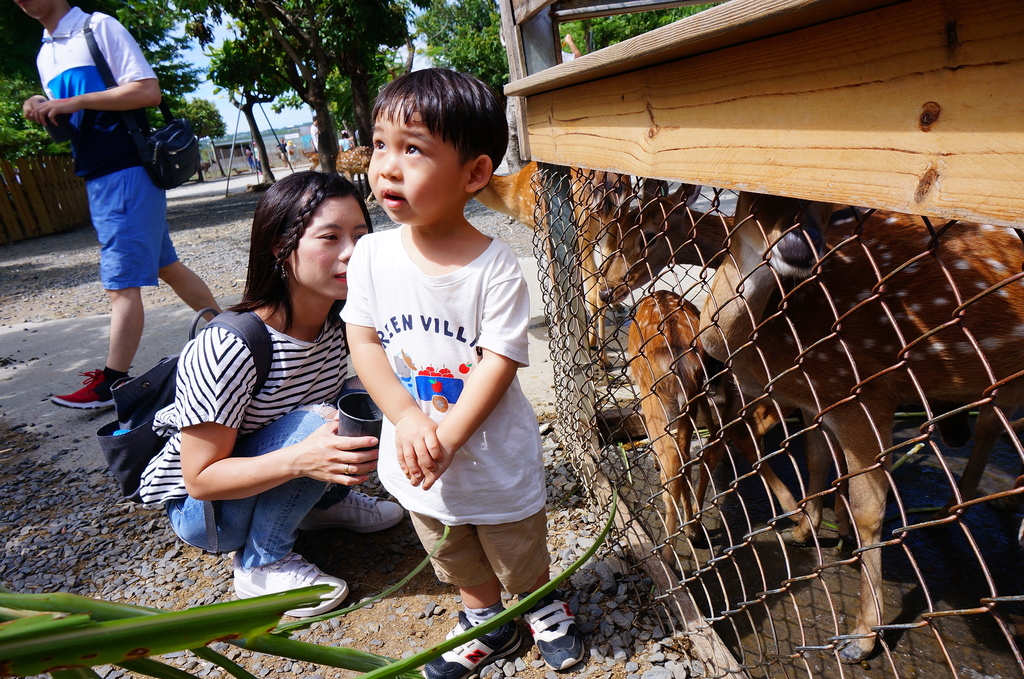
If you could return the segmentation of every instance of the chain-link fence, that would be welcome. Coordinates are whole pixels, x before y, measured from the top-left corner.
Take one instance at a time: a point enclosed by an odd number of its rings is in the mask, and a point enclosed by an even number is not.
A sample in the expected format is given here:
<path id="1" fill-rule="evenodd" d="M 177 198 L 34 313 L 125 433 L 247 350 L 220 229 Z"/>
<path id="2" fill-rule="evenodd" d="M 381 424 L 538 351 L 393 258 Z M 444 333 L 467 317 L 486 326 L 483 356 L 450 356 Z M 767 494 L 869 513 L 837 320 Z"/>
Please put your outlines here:
<path id="1" fill-rule="evenodd" d="M 654 591 L 635 593 L 638 605 L 662 606 L 716 673 L 757 676 L 1016 677 L 1023 675 L 1024 569 L 1020 569 L 1024 456 L 1013 416 L 1024 395 L 1024 244 L 1015 229 L 831 206 L 542 165 L 534 180 L 538 201 L 536 244 L 551 335 L 561 439 L 600 503 L 617 487 L 621 504 L 616 536 L 655 584 Z"/>

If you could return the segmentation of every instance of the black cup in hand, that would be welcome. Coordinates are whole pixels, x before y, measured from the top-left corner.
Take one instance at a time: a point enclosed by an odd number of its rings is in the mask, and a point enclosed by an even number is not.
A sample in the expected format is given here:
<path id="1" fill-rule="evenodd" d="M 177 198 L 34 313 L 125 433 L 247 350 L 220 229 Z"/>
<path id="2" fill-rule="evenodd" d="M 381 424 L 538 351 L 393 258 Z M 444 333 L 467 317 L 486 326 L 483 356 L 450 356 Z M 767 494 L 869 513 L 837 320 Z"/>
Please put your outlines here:
<path id="1" fill-rule="evenodd" d="M 366 392 L 351 392 L 340 397 L 337 404 L 339 414 L 338 419 L 338 435 L 352 437 L 371 436 L 379 438 L 381 431 L 383 418 L 382 413 Z M 361 450 L 371 450 L 375 448 L 359 449 Z"/>

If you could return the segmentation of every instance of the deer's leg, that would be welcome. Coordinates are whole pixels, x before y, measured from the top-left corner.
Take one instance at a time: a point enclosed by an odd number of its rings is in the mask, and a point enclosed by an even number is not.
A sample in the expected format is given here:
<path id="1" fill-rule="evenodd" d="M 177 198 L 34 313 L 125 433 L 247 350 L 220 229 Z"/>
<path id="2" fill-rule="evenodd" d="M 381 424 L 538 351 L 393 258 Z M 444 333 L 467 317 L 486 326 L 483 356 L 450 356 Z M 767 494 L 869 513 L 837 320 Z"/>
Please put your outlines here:
<path id="1" fill-rule="evenodd" d="M 590 346 L 598 350 L 598 358 L 607 367 L 606 346 L 607 335 L 605 314 L 607 307 L 600 298 L 601 287 L 598 273 L 600 269 L 598 261 L 597 250 L 587 234 L 580 234 L 580 258 L 587 315 L 590 323 L 587 340 Z"/>
<path id="2" fill-rule="evenodd" d="M 692 420 L 684 413 L 680 413 L 672 387 L 676 385 L 676 376 L 669 375 L 661 379 L 641 401 L 641 406 L 658 462 L 665 509 L 666 543 L 663 554 L 667 560 L 674 555 L 673 541 L 680 527 L 679 516 L 681 508 L 684 525 L 693 519 L 693 513 L 690 486 L 684 474 L 688 473 L 689 445 L 693 431 Z M 670 432 L 673 427 L 675 431 L 674 437 Z"/>
<path id="3" fill-rule="evenodd" d="M 996 407 L 990 403 L 981 407 L 975 425 L 975 442 L 965 468 L 957 484 L 959 499 L 954 495 L 939 513 L 940 517 L 948 516 L 953 505 L 973 499 L 976 495 L 978 486 L 991 453 L 998 439 L 1004 430 L 1001 422 L 996 412 Z"/>
<path id="4" fill-rule="evenodd" d="M 837 649 L 840 660 L 845 663 L 857 663 L 867 658 L 873 650 L 877 634 L 871 629 L 880 624 L 884 613 L 884 601 L 882 591 L 882 557 L 880 544 L 888 490 L 888 471 L 891 466 L 891 457 L 887 456 L 882 462 L 877 462 L 880 451 L 891 446 L 893 409 L 878 408 L 884 412 L 874 414 L 875 427 L 870 424 L 867 414 L 847 418 L 837 436 L 845 455 L 848 474 L 848 500 L 857 536 L 861 567 L 860 602 L 856 624 L 850 634 L 859 636 L 841 643 Z"/>
<path id="5" fill-rule="evenodd" d="M 691 459 L 689 449 L 695 425 L 688 413 L 682 413 L 675 423 L 675 437 L 663 437 L 667 445 L 659 454 L 659 461 L 661 465 L 662 481 L 665 487 L 665 498 L 666 508 L 672 503 L 672 522 L 677 523 L 680 508 L 682 516 L 682 533 L 689 539 L 693 539 L 699 535 L 693 524 L 695 515 L 689 463 Z M 674 556 L 674 537 L 680 527 L 676 524 L 668 532 L 668 538 L 663 555 L 669 561 Z"/>
<path id="6" fill-rule="evenodd" d="M 806 432 L 804 437 L 806 461 L 808 470 L 808 480 L 806 488 L 807 498 L 803 503 L 804 517 L 798 521 L 793 533 L 793 541 L 798 544 L 808 544 L 821 524 L 823 499 L 822 494 L 825 489 L 829 466 L 829 462 L 834 456 L 825 434 L 820 427 L 814 427 Z M 813 422 L 814 415 L 804 410 L 804 422 Z M 839 450 L 838 455 L 843 455 Z"/>
<path id="7" fill-rule="evenodd" d="M 848 483 L 850 503 L 860 548 L 873 546 L 860 554 L 861 570 L 860 602 L 856 624 L 850 634 L 863 636 L 845 642 L 838 647 L 839 659 L 845 663 L 857 663 L 867 658 L 873 650 L 876 636 L 871 627 L 881 624 L 884 609 L 882 589 L 882 556 L 879 544 L 887 496 L 887 478 L 881 468 L 854 475 Z"/>
<path id="8" fill-rule="evenodd" d="M 712 474 L 719 464 L 726 450 L 723 434 L 708 418 L 708 443 L 700 453 L 698 485 L 694 497 L 694 508 L 697 513 L 703 507 Z"/>

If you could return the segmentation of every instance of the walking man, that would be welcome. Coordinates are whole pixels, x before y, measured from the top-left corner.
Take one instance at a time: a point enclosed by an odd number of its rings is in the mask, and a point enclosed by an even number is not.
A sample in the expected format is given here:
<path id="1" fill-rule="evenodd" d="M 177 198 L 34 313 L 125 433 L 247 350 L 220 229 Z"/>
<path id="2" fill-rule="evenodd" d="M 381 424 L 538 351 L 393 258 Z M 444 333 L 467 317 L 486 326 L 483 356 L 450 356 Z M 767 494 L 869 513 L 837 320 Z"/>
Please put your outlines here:
<path id="1" fill-rule="evenodd" d="M 141 286 L 155 286 L 163 279 L 192 309 L 220 308 L 207 285 L 178 259 L 167 229 L 165 192 L 151 182 L 123 119 L 123 111 L 135 116 L 141 128 L 147 129 L 144 108 L 159 104 L 162 95 L 155 75 L 132 35 L 114 18 L 97 12 L 91 16 L 91 29 L 118 85 L 107 90 L 94 63 L 83 30 L 89 15 L 64 0 L 13 0 L 28 14 L 45 27 L 37 65 L 46 96 L 36 95 L 23 102 L 25 118 L 44 125 L 56 125 L 65 119 L 70 125 L 76 174 L 84 178 L 93 222 L 100 244 L 100 276 L 112 306 L 106 367 L 85 373 L 84 387 L 73 393 L 50 397 L 55 404 L 75 408 L 97 408 L 113 406 L 110 385 L 127 375 L 144 331 L 144 313 Z"/>

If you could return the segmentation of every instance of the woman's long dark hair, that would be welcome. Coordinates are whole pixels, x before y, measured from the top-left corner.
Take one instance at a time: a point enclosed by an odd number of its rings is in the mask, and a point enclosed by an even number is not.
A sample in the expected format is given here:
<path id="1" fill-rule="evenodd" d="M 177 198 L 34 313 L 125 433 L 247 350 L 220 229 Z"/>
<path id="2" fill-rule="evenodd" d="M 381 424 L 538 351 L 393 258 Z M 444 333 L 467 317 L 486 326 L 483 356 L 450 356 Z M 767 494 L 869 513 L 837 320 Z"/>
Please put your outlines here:
<path id="1" fill-rule="evenodd" d="M 359 205 L 368 228 L 372 231 L 371 218 L 361 194 L 352 183 L 339 174 L 305 171 L 292 174 L 274 183 L 259 200 L 254 214 L 246 282 L 242 301 L 232 307 L 232 311 L 253 311 L 266 308 L 273 313 L 283 312 L 285 332 L 291 327 L 293 311 L 291 305 L 284 264 L 294 251 L 312 216 L 324 200 L 335 197 L 354 197 Z M 329 315 L 328 322 L 340 322 L 336 313 L 343 304 L 342 300 Z M 279 248 L 278 255 L 274 255 L 275 248 Z"/>

